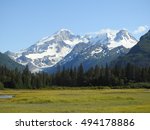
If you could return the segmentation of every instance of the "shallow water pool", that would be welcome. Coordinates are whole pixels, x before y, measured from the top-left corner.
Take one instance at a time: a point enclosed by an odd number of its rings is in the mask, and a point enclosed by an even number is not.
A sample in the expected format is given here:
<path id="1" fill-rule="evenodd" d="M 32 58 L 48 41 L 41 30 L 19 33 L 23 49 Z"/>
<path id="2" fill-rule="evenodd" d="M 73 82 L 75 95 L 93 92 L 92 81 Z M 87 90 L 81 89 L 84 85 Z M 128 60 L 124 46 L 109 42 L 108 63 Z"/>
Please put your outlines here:
<path id="1" fill-rule="evenodd" d="M 8 99 L 13 98 L 13 95 L 0 95 L 0 99 Z"/>

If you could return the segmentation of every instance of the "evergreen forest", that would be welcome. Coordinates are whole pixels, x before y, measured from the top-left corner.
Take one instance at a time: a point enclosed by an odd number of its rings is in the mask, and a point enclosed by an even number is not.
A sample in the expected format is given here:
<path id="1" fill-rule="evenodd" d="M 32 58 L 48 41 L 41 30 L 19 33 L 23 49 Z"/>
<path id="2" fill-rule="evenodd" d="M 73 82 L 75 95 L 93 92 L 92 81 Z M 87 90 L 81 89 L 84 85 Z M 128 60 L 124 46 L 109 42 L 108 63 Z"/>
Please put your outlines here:
<path id="1" fill-rule="evenodd" d="M 63 68 L 61 71 L 58 66 L 57 73 L 51 74 L 46 73 L 42 72 L 36 73 L 31 73 L 28 68 L 28 66 L 27 65 L 23 71 L 19 71 L 18 69 L 12 70 L 9 69 L 5 66 L 1 66 L 0 69 L 0 89 L 6 88 L 17 89 L 33 89 L 57 87 L 57 86 L 66 87 L 94 87 L 103 88 L 107 87 L 114 88 L 150 88 L 150 67 L 138 67 L 134 65 L 128 63 L 125 67 L 113 66 L 115 67 L 109 67 L 106 63 L 106 67 L 102 67 L 96 66 L 91 68 L 86 71 L 84 69 L 81 63 L 80 67 L 67 69 Z"/>

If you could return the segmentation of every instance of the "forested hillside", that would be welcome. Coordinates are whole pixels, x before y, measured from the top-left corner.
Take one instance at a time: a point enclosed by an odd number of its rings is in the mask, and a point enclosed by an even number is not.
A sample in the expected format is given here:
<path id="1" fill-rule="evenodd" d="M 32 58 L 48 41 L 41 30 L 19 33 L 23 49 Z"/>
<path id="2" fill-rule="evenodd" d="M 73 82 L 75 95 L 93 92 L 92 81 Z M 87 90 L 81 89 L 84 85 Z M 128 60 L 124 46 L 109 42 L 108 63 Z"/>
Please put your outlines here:
<path id="1" fill-rule="evenodd" d="M 58 67 L 58 69 L 57 73 L 51 75 L 43 72 L 34 74 L 31 73 L 27 67 L 22 71 L 24 72 L 20 72 L 16 69 L 14 70 L 10 70 L 5 67 L 0 66 L 0 84 L 1 88 L 5 88 L 32 89 L 37 89 L 47 87 L 62 86 L 77 87 L 81 87 L 85 86 L 89 87 L 98 86 L 108 86 L 112 88 L 114 88 L 137 87 L 135 88 L 141 87 L 150 88 L 149 81 L 150 83 L 150 67 L 146 67 L 142 68 L 129 64 L 128 64 L 123 68 L 116 66 L 112 68 L 109 68 L 106 64 L 106 66 L 101 68 L 97 66 L 91 68 L 87 71 L 84 71 L 82 64 L 77 68 L 66 69 L 64 68 L 61 72 Z M 128 86 L 129 84 L 134 83 L 139 83 L 141 84 L 141 82 L 146 84 L 133 86 Z"/>
<path id="2" fill-rule="evenodd" d="M 133 47 L 131 49 L 127 55 L 126 53 L 126 55 L 119 58 L 115 61 L 112 63 L 119 65 L 119 66 L 123 66 L 127 64 L 128 63 L 133 64 L 137 66 L 141 66 L 143 67 L 150 66 L 150 29 L 146 34 L 141 37 L 139 42 Z"/>
<path id="3" fill-rule="evenodd" d="M 13 69 L 18 68 L 19 70 L 23 70 L 25 67 L 22 65 L 21 65 L 18 63 L 12 60 L 11 58 L 4 54 L 0 52 L 0 64 L 1 66 L 5 66 L 10 69 Z"/>

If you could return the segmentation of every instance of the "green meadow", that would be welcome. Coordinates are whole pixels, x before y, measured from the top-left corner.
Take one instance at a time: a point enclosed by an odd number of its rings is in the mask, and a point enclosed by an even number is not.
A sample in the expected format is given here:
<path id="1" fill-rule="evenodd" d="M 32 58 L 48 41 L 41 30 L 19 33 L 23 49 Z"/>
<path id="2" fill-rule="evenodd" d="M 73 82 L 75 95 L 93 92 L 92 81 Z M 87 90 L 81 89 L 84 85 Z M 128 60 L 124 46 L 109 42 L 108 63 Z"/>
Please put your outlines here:
<path id="1" fill-rule="evenodd" d="M 10 113 L 8 112 L 17 113 L 38 113 L 36 112 L 46 113 L 50 112 L 67 113 L 71 112 L 76 113 L 82 112 L 85 113 L 101 113 L 106 112 L 110 113 L 119 112 L 132 113 L 142 112 L 140 113 L 146 112 L 150 112 L 150 90 L 148 89 L 71 89 L 67 89 L 45 90 L 0 90 L 0 95 L 13 95 L 13 98 L 9 99 L 0 99 L 0 112 L 3 113 Z"/>

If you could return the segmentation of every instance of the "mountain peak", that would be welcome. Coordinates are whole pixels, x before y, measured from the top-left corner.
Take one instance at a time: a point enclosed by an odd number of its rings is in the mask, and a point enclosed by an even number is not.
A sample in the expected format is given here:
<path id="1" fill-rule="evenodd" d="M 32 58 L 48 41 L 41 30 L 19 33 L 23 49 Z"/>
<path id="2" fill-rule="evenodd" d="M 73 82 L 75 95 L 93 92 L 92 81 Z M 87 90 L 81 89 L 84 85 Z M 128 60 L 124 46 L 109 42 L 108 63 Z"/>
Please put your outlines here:
<path id="1" fill-rule="evenodd" d="M 131 36 L 130 35 L 127 30 L 120 30 L 116 35 L 116 40 L 121 40 L 119 39 L 123 40 L 123 38 L 130 39 Z"/>
<path id="2" fill-rule="evenodd" d="M 134 46 L 133 46 L 129 52 L 130 53 L 128 53 L 124 56 L 118 59 L 117 58 L 116 64 L 120 66 L 124 66 L 128 63 L 138 66 L 142 67 L 149 66 L 150 66 L 150 56 L 149 58 L 150 52 L 150 31 L 147 32 L 147 33 L 142 36 L 141 37 L 139 42 Z"/>
<path id="3" fill-rule="evenodd" d="M 62 28 L 58 31 L 63 32 L 63 31 L 72 32 L 70 30 L 65 28 Z"/>
<path id="4" fill-rule="evenodd" d="M 123 41 L 125 42 L 126 40 L 127 44 L 129 45 L 125 46 L 125 47 L 130 48 L 137 43 L 137 40 L 126 30 L 120 30 L 117 34 L 116 32 L 116 36 L 114 40 L 118 42 Z M 132 45 L 130 44 L 128 44 L 128 43 L 134 43 Z"/>
<path id="5" fill-rule="evenodd" d="M 123 33 L 128 33 L 128 31 L 124 29 L 122 29 L 118 32 Z"/>
<path id="6" fill-rule="evenodd" d="M 127 30 L 121 29 L 123 30 L 118 31 L 114 30 L 116 31 L 111 30 L 113 31 L 109 30 L 103 31 L 94 38 L 92 40 L 93 43 L 98 43 L 107 45 L 110 48 L 108 49 L 112 49 L 114 48 L 122 45 L 123 46 L 126 48 L 130 48 L 134 46 L 137 42 L 137 40 L 130 34 L 129 34 Z"/>
<path id="7" fill-rule="evenodd" d="M 72 38 L 76 37 L 70 30 L 66 29 L 60 29 L 60 30 L 55 33 L 54 33 L 53 37 L 57 39 L 58 40 L 65 40 L 74 39 Z"/>
<path id="8" fill-rule="evenodd" d="M 62 34 L 66 34 L 66 33 L 74 35 L 73 34 L 69 29 L 61 28 L 63 29 L 58 30 L 55 34 L 59 35 Z"/>
<path id="9" fill-rule="evenodd" d="M 12 54 L 14 52 L 12 52 L 8 50 L 9 51 L 7 51 L 3 54 Z"/>

